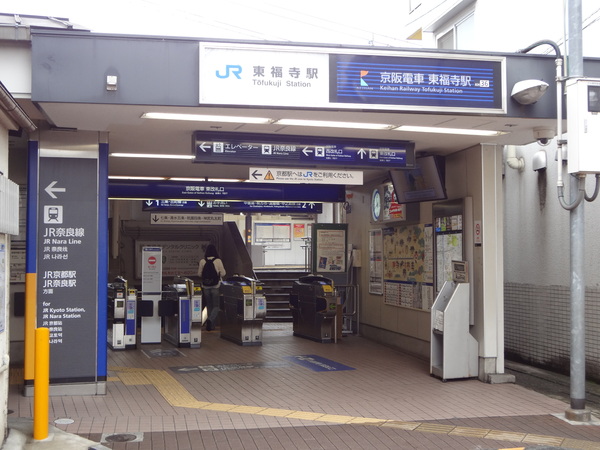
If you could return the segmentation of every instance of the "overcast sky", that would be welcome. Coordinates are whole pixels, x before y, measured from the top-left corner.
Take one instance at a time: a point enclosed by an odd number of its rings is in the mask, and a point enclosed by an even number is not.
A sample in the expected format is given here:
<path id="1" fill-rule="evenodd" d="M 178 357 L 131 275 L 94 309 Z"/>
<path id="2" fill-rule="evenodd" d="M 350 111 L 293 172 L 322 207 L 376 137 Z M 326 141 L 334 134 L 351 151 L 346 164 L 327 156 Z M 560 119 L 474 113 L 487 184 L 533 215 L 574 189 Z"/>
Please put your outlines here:
<path id="1" fill-rule="evenodd" d="M 376 8 L 362 7 L 348 0 L 120 0 L 1 0 L 0 12 L 68 18 L 72 22 L 96 32 L 105 33 L 224 38 L 362 45 L 392 46 L 407 46 L 402 30 L 407 12 L 408 2 L 395 0 L 378 0 Z"/>

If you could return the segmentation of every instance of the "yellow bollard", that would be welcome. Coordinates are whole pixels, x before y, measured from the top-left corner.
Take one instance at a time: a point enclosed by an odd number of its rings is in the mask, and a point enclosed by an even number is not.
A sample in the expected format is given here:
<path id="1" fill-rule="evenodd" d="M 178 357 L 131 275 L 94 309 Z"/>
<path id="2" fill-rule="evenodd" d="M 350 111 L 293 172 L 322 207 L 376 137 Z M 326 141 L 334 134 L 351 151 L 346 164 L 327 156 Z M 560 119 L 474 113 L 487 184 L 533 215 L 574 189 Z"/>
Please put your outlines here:
<path id="1" fill-rule="evenodd" d="M 49 368 L 50 360 L 49 355 L 50 351 L 49 334 L 49 328 L 35 328 L 35 352 L 34 375 L 34 413 L 33 436 L 34 440 L 43 440 L 48 437 L 49 397 Z"/>

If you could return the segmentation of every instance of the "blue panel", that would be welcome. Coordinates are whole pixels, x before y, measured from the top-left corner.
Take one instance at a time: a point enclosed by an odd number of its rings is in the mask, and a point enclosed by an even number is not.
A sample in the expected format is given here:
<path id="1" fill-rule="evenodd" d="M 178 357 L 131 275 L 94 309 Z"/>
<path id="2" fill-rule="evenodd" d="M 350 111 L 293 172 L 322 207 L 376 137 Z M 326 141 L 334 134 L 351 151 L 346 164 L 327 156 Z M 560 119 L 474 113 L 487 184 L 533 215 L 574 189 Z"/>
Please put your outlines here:
<path id="1" fill-rule="evenodd" d="M 317 355 L 300 355 L 296 356 L 289 356 L 284 358 L 294 363 L 310 369 L 314 371 L 334 371 L 351 370 L 355 370 L 354 368 L 347 366 L 343 364 L 332 361 L 326 358 L 321 357 Z"/>
<path id="2" fill-rule="evenodd" d="M 26 233 L 26 273 L 37 273 L 37 214 L 38 188 L 39 150 L 37 141 L 29 141 L 28 146 L 28 163 L 27 186 L 27 210 Z"/>
<path id="3" fill-rule="evenodd" d="M 345 202 L 345 187 L 338 185 L 275 185 L 256 183 L 184 183 L 160 181 L 110 180 L 108 188 L 109 198 L 167 199 L 206 200 L 243 200 L 266 201 L 284 201 L 309 202 L 313 201 L 324 202 Z"/>
<path id="4" fill-rule="evenodd" d="M 503 104 L 502 91 L 502 61 L 496 60 L 441 58 L 331 55 L 332 67 L 336 75 L 334 88 L 330 92 L 330 101 L 336 103 L 381 104 L 417 107 L 421 109 L 434 108 L 460 109 L 465 108 L 500 110 Z"/>
<path id="5" fill-rule="evenodd" d="M 179 317 L 181 334 L 185 334 L 190 333 L 191 322 L 190 311 L 190 299 L 180 299 L 180 306 Z"/>
<path id="6" fill-rule="evenodd" d="M 379 167 L 392 168 L 402 168 L 411 167 L 414 162 L 414 143 L 406 141 L 393 141 L 337 138 L 236 133 L 213 133 L 196 131 L 194 135 L 194 151 L 196 163 L 208 163 L 213 162 L 271 166 L 298 167 L 328 167 L 354 169 L 362 168 L 366 169 Z"/>
<path id="7" fill-rule="evenodd" d="M 107 194 L 108 188 L 108 144 L 102 143 L 99 147 L 98 174 L 98 279 L 98 328 L 97 351 L 97 374 L 99 378 L 107 376 L 107 300 L 108 260 L 108 198 Z"/>

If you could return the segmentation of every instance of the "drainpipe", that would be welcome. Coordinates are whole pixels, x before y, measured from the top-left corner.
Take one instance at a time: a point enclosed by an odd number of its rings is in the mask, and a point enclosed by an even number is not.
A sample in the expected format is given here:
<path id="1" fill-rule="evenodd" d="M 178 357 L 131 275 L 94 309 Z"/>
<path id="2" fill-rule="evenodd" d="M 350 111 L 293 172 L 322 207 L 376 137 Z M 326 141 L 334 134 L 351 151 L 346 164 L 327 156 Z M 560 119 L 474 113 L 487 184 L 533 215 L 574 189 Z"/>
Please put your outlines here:
<path id="1" fill-rule="evenodd" d="M 516 147 L 513 145 L 507 145 L 506 148 L 507 153 L 506 154 L 506 162 L 509 167 L 516 170 L 520 171 L 524 169 L 525 165 L 524 158 L 516 156 Z"/>

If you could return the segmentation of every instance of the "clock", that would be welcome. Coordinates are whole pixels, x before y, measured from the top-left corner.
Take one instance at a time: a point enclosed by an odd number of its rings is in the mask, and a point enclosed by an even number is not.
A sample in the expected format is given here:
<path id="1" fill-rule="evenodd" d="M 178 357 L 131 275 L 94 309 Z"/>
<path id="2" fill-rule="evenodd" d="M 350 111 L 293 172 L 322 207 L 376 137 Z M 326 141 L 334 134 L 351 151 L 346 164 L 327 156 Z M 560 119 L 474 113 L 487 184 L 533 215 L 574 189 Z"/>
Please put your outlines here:
<path id="1" fill-rule="evenodd" d="M 374 189 L 372 194 L 371 203 L 371 212 L 373 221 L 378 221 L 380 216 L 381 210 L 381 196 L 379 190 L 380 189 Z"/>

